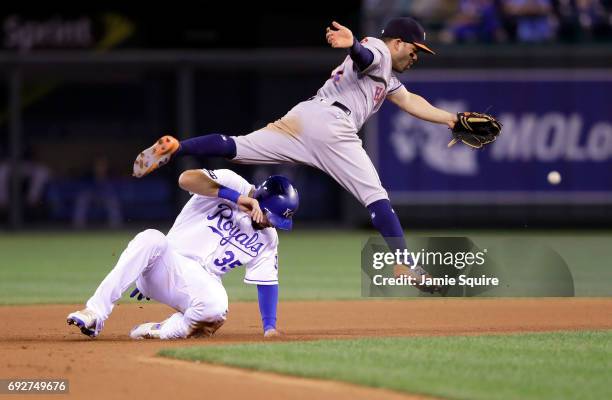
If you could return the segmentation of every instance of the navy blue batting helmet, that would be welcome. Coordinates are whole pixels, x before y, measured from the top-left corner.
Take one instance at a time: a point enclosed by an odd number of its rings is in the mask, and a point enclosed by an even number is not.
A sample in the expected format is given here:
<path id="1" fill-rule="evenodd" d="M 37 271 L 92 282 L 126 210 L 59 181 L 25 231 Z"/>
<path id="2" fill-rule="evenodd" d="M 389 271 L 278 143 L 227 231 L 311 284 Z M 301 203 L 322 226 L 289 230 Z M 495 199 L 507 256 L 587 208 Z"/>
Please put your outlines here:
<path id="1" fill-rule="evenodd" d="M 289 180 L 282 176 L 275 175 L 267 178 L 256 190 L 253 197 L 259 202 L 260 207 L 274 227 L 285 230 L 291 230 L 292 226 L 292 218 L 299 206 L 299 196 L 297 191 Z"/>

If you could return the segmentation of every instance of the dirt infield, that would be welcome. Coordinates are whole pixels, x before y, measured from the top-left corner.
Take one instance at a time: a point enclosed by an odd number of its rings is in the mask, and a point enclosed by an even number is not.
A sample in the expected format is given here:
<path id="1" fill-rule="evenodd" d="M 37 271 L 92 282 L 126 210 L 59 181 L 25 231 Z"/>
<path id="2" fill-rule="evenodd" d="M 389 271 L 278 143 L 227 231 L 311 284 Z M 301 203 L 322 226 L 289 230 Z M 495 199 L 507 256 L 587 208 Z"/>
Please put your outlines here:
<path id="1" fill-rule="evenodd" d="M 172 312 L 168 307 L 156 304 L 118 305 L 99 339 L 92 340 L 80 334 L 77 329 L 66 325 L 65 316 L 80 306 L 55 305 L 0 307 L 0 378 L 66 378 L 70 380 L 70 398 L 199 399 L 206 398 L 225 399 L 307 399 L 332 398 L 337 399 L 416 398 L 392 392 L 333 382 L 323 382 L 164 359 L 154 356 L 158 350 L 165 347 L 262 341 L 257 303 L 232 303 L 229 319 L 214 338 L 167 342 L 155 341 L 130 341 L 127 335 L 131 327 L 141 322 L 162 320 Z M 391 300 L 369 301 L 301 302 L 282 302 L 279 312 L 279 324 L 285 335 L 282 340 L 308 340 L 373 336 L 407 336 L 475 334 L 593 329 L 612 329 L 612 299 L 572 299 L 469 300 L 447 299 L 400 301 Z M 68 396 L 48 396 L 56 399 Z M 1 396 L 20 398 L 24 396 Z"/>

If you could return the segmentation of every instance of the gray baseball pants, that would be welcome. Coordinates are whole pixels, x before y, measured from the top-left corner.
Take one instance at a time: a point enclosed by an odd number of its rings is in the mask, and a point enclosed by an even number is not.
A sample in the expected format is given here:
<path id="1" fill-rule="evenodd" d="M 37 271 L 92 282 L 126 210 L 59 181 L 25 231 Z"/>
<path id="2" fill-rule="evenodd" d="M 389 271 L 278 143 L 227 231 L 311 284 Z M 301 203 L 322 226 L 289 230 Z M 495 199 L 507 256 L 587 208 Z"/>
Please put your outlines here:
<path id="1" fill-rule="evenodd" d="M 303 164 L 315 167 L 325 172 L 332 177 L 343 187 L 352 194 L 365 206 L 382 199 L 388 199 L 388 195 L 382 185 L 376 169 L 363 147 L 362 142 L 352 121 L 345 112 L 325 99 L 316 97 L 311 100 L 299 103 L 283 117 L 261 129 L 244 136 L 233 137 L 236 144 L 236 157 L 231 161 L 246 164 L 266 164 L 289 163 Z"/>

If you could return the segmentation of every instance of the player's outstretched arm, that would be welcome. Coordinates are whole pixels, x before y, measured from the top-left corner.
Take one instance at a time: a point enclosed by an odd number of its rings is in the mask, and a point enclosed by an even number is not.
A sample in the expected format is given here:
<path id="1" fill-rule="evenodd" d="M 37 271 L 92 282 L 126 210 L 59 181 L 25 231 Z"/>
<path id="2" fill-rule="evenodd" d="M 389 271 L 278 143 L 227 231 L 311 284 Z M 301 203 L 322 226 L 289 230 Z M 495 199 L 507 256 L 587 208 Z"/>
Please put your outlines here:
<path id="1" fill-rule="evenodd" d="M 197 169 L 184 171 L 179 178 L 179 185 L 182 189 L 195 194 L 210 197 L 221 197 L 232 201 L 238 205 L 240 209 L 248 214 L 256 222 L 263 223 L 263 213 L 260 208 L 257 200 L 248 196 L 243 195 L 234 190 L 226 188 L 212 179 L 202 170 Z"/>
<path id="2" fill-rule="evenodd" d="M 257 285 L 258 291 L 258 300 L 264 333 L 264 337 L 268 338 L 280 336 L 276 326 L 277 318 L 278 294 L 278 285 Z"/>
<path id="3" fill-rule="evenodd" d="M 434 123 L 445 124 L 452 129 L 457 121 L 457 115 L 431 105 L 427 100 L 420 96 L 410 92 L 404 87 L 400 87 L 400 88 L 388 96 L 387 98 L 395 104 L 401 109 L 410 114 L 420 119 Z"/>
<path id="4" fill-rule="evenodd" d="M 358 67 L 360 71 L 364 71 L 374 62 L 374 54 L 368 49 L 360 44 L 360 42 L 355 38 L 350 30 L 333 20 L 332 25 L 335 29 L 333 31 L 329 26 L 326 31 L 326 40 L 333 48 L 345 48 L 349 49 L 349 54 L 351 58 Z"/>
<path id="5" fill-rule="evenodd" d="M 334 48 L 350 48 L 353 44 L 354 40 L 352 32 L 346 27 L 342 25 L 335 21 L 333 21 L 332 24 L 333 29 L 329 27 L 326 28 L 326 39 L 329 44 Z"/>
<path id="6" fill-rule="evenodd" d="M 196 194 L 209 197 L 218 197 L 218 192 L 221 186 L 207 175 L 204 171 L 197 169 L 193 170 L 185 170 L 179 177 L 179 186 L 184 190 Z"/>

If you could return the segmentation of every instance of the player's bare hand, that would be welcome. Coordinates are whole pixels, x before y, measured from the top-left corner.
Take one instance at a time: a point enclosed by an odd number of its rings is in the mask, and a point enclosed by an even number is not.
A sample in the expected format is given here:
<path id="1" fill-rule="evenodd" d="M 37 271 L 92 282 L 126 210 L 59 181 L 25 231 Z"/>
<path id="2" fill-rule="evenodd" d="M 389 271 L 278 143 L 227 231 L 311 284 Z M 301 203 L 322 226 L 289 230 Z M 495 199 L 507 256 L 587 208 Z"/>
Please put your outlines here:
<path id="1" fill-rule="evenodd" d="M 281 335 L 281 334 L 278 330 L 274 329 L 269 329 L 265 331 L 264 336 L 266 338 L 271 338 L 280 337 Z"/>
<path id="2" fill-rule="evenodd" d="M 258 223 L 262 223 L 264 218 L 263 213 L 260 208 L 259 203 L 256 199 L 247 196 L 241 195 L 238 200 L 238 205 L 240 209 L 248 214 L 252 219 L 254 221 Z"/>
<path id="3" fill-rule="evenodd" d="M 332 26 L 334 29 L 327 27 L 326 32 L 326 39 L 329 44 L 334 48 L 348 48 L 352 46 L 354 38 L 352 32 L 346 27 L 342 25 L 335 21 L 333 21 Z"/>

